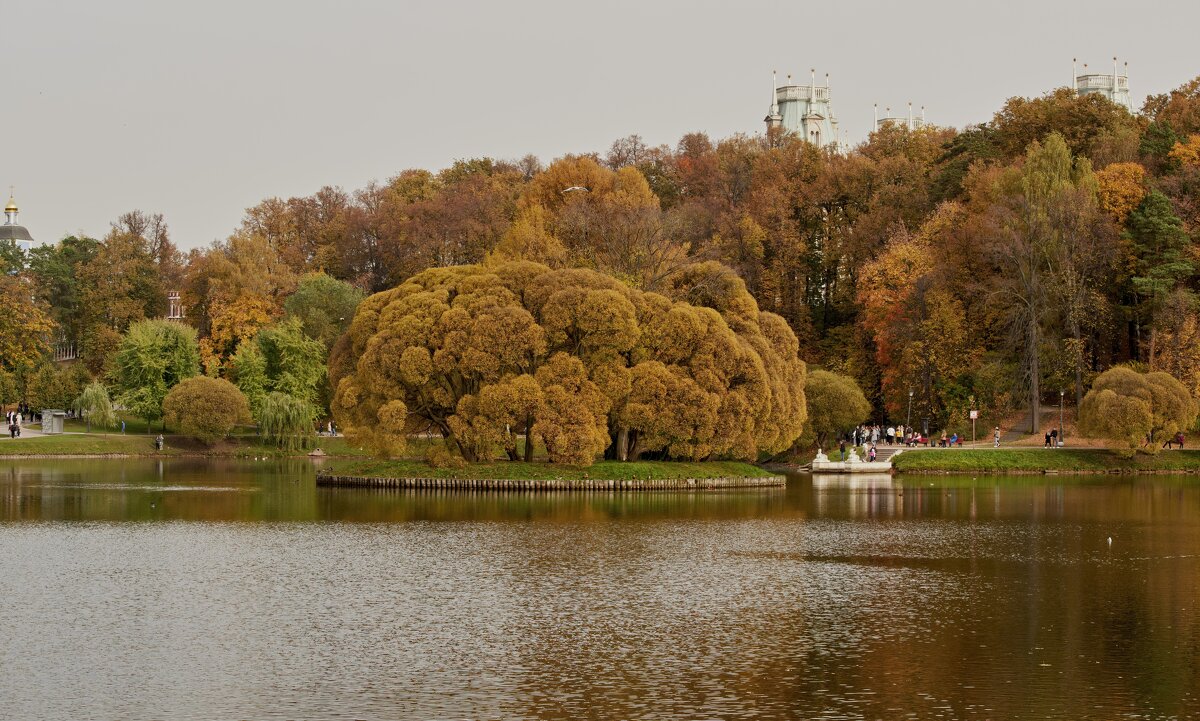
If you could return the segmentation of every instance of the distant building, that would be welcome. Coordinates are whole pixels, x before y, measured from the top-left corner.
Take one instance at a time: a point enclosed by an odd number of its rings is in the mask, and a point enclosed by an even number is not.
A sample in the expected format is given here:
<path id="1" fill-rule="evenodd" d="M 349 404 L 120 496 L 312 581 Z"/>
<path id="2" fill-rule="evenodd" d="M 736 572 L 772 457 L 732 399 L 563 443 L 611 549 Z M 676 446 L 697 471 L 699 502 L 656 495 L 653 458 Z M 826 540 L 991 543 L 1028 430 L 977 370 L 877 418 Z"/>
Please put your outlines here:
<path id="1" fill-rule="evenodd" d="M 5 208 L 5 221 L 0 227 L 0 241 L 14 241 L 20 249 L 26 252 L 31 251 L 34 240 L 26 228 L 18 223 L 18 207 L 10 194 L 10 199 Z"/>
<path id="2" fill-rule="evenodd" d="M 1113 72 L 1109 74 L 1098 74 L 1089 72 L 1087 63 L 1083 65 L 1083 74 L 1077 73 L 1074 59 L 1072 69 L 1073 83 L 1072 88 L 1078 96 L 1093 94 L 1099 94 L 1116 104 L 1133 111 L 1128 79 L 1128 62 L 1124 66 L 1124 75 L 1118 72 L 1117 58 L 1113 56 Z"/>
<path id="3" fill-rule="evenodd" d="M 912 103 L 908 103 L 907 116 L 893 115 L 890 107 L 885 108 L 885 112 L 883 118 L 879 114 L 877 103 L 874 108 L 874 129 L 878 130 L 883 127 L 890 125 L 906 127 L 910 130 L 922 128 L 926 126 L 925 113 L 925 108 L 921 105 L 919 117 L 914 117 Z"/>
<path id="4" fill-rule="evenodd" d="M 768 130 L 777 129 L 800 136 L 816 146 L 840 149 L 837 120 L 832 107 L 828 73 L 824 85 L 816 85 L 814 68 L 809 84 L 792 84 L 790 74 L 786 85 L 778 86 L 773 72 L 772 101 L 765 122 Z"/>
<path id="5" fill-rule="evenodd" d="M 179 291 L 172 290 L 167 292 L 168 309 L 166 319 L 169 320 L 181 321 L 186 318 L 185 309 L 182 303 L 181 296 Z"/>

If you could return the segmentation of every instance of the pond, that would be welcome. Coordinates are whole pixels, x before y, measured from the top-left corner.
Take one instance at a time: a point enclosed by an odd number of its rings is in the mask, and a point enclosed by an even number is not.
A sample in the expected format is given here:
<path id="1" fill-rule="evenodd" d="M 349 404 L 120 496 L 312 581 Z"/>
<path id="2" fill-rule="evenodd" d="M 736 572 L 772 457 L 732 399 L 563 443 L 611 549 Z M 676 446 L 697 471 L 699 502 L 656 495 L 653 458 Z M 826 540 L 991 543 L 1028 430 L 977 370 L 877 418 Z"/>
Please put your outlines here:
<path id="1" fill-rule="evenodd" d="M 307 461 L 4 460 L 0 466 L 0 718 L 657 719 L 1179 719 L 1200 717 L 1200 483 L 1196 477 L 872 478 L 792 477 L 787 488 L 743 492 L 545 495 L 316 488 Z"/>

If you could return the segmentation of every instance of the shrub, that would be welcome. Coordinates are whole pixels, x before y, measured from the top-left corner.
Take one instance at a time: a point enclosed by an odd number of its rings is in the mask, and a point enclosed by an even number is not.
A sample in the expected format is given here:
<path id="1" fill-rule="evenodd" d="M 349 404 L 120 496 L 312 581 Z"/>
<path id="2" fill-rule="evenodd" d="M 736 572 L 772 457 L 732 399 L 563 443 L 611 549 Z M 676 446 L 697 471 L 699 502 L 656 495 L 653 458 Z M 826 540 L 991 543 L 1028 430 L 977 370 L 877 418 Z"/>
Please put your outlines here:
<path id="1" fill-rule="evenodd" d="M 165 420 L 180 433 L 193 437 L 208 445 L 227 436 L 234 426 L 251 420 L 248 402 L 243 394 L 230 382 L 205 376 L 196 376 L 183 381 L 174 387 L 162 402 Z"/>

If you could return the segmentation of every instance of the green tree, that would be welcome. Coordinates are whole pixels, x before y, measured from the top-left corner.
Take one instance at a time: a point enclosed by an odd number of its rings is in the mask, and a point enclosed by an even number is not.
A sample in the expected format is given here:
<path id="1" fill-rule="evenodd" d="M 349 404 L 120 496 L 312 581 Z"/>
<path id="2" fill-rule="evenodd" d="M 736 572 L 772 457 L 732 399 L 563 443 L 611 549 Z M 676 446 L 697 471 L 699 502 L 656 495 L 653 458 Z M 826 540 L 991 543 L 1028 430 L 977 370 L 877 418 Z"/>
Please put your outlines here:
<path id="1" fill-rule="evenodd" d="M 73 406 L 77 413 L 86 419 L 88 433 L 94 424 L 101 428 L 114 428 L 118 420 L 114 410 L 106 387 L 97 380 L 87 385 L 75 400 Z"/>
<path id="2" fill-rule="evenodd" d="M 237 424 L 251 422 L 249 404 L 239 389 L 227 380 L 202 376 L 195 376 L 182 381 L 171 389 L 164 399 L 162 404 L 165 421 L 182 434 L 195 438 L 208 445 L 226 437 Z"/>
<path id="3" fill-rule="evenodd" d="M 262 402 L 268 392 L 269 381 L 266 369 L 266 359 L 255 339 L 248 339 L 241 342 L 229 365 L 230 378 L 242 392 L 248 400 L 253 416 L 258 420 Z"/>
<path id="4" fill-rule="evenodd" d="M 268 390 L 289 394 L 315 406 L 319 400 L 322 388 L 327 380 L 326 358 L 328 352 L 322 343 L 304 334 L 300 318 L 290 318 L 260 331 L 255 339 L 265 361 L 265 372 Z"/>
<path id="5" fill-rule="evenodd" d="M 809 424 L 800 440 L 801 445 L 815 443 L 818 449 L 826 449 L 833 440 L 866 420 L 870 414 L 871 407 L 860 388 L 852 378 L 822 370 L 813 370 L 808 374 L 805 391 L 808 412 Z"/>
<path id="6" fill-rule="evenodd" d="M 1139 337 L 1143 325 L 1150 325 L 1149 361 L 1152 367 L 1155 360 L 1156 328 L 1154 322 L 1171 293 L 1183 282 L 1194 275 L 1196 269 L 1193 259 L 1189 257 L 1190 241 L 1181 221 L 1172 210 L 1170 200 L 1159 191 L 1155 190 L 1148 193 L 1137 208 L 1129 216 L 1127 222 L 1127 236 L 1136 265 L 1131 281 L 1133 291 L 1141 302 L 1137 314 Z"/>
<path id="7" fill-rule="evenodd" d="M 199 374 L 199 353 L 195 329 L 172 321 L 150 320 L 134 323 L 122 339 L 113 360 L 112 381 L 117 391 L 117 402 L 135 415 L 149 421 L 163 419 L 163 401 L 170 389 L 182 381 Z"/>
<path id="8" fill-rule="evenodd" d="M 317 411 L 313 405 L 301 399 L 279 392 L 271 392 L 262 399 L 258 421 L 260 433 L 265 440 L 286 451 L 294 451 L 305 448 L 312 444 L 315 435 L 314 427 Z"/>
<path id="9" fill-rule="evenodd" d="M 336 340 L 348 329 L 356 308 L 366 296 L 361 290 L 347 283 L 321 272 L 302 275 L 294 293 L 283 302 L 286 318 L 295 318 L 299 320 L 304 334 L 323 343 L 328 351 Z"/>

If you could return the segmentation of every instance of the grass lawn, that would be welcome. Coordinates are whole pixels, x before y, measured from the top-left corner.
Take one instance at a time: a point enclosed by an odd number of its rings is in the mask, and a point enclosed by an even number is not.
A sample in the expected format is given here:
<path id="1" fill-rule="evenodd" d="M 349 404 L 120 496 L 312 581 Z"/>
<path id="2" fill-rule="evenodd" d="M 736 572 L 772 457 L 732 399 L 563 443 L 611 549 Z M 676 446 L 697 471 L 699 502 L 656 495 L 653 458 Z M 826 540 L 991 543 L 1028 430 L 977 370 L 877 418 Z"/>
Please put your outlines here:
<path id="1" fill-rule="evenodd" d="M 322 471 L 335 475 L 395 478 L 454 478 L 520 480 L 585 479 L 610 480 L 744 477 L 763 477 L 772 475 L 770 472 L 746 463 L 730 461 L 698 462 L 675 462 L 641 461 L 633 462 L 603 461 L 586 468 L 550 464 L 543 462 L 500 462 L 471 464 L 461 469 L 436 469 L 419 460 L 363 460 L 337 460 L 326 465 Z"/>
<path id="2" fill-rule="evenodd" d="M 1125 458 L 1115 451 L 1106 449 L 1018 449 L 942 450 L 908 451 L 892 458 L 893 467 L 897 473 L 931 471 L 964 472 L 1039 472 L 1047 470 L 1066 472 L 1076 471 L 1097 472 L 1121 470 L 1130 472 L 1160 470 L 1200 470 L 1200 450 L 1165 450 L 1153 455 L 1139 453 L 1132 458 Z"/>
<path id="3" fill-rule="evenodd" d="M 65 455 L 193 455 L 231 457 L 268 457 L 285 455 L 276 448 L 262 443 L 257 436 L 249 435 L 236 436 L 207 447 L 191 438 L 169 435 L 164 436 L 165 446 L 161 454 L 154 450 L 154 435 L 136 434 L 71 432 L 62 435 L 46 436 L 28 436 L 16 439 L 0 438 L 0 456 Z M 352 445 L 343 437 L 316 439 L 316 445 L 330 457 L 366 457 L 369 453 Z M 291 455 L 305 455 L 309 451 L 299 451 Z"/>

